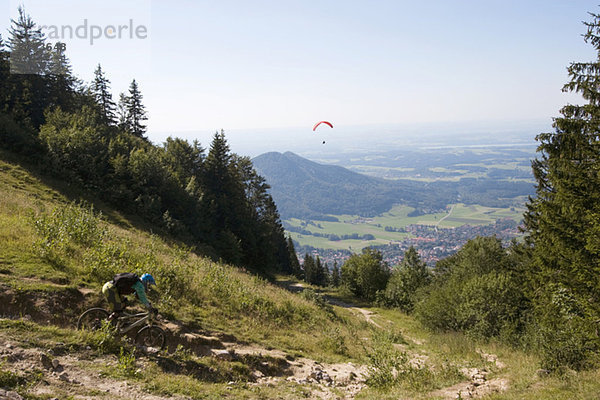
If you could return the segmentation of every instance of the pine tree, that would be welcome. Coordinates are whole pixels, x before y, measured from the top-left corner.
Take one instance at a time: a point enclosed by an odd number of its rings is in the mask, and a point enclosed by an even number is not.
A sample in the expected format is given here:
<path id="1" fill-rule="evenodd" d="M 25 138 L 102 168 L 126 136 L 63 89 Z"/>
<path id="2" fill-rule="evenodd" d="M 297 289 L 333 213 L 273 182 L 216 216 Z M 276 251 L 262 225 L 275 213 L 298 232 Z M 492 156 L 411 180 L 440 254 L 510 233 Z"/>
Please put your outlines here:
<path id="1" fill-rule="evenodd" d="M 49 83 L 45 76 L 48 72 L 49 60 L 49 53 L 46 48 L 44 35 L 30 16 L 25 14 L 24 8 L 19 7 L 19 17 L 15 20 L 11 20 L 12 25 L 9 32 L 8 46 L 10 50 L 10 69 L 11 75 L 8 80 L 10 87 L 6 90 L 7 96 L 5 107 L 13 116 L 16 121 L 37 129 L 44 121 L 44 112 L 49 103 Z"/>
<path id="2" fill-rule="evenodd" d="M 0 112 L 8 112 L 8 106 L 9 94 L 8 92 L 10 87 L 8 82 L 10 74 L 9 52 L 6 50 L 2 35 L 0 35 Z"/>
<path id="3" fill-rule="evenodd" d="M 216 229 L 225 227 L 228 221 L 230 211 L 228 193 L 234 180 L 230 173 L 229 167 L 232 157 L 223 132 L 219 133 L 217 132 L 213 137 L 207 158 L 205 159 L 204 167 L 203 185 L 205 189 L 205 194 L 203 197 L 207 210 L 211 215 L 212 219 L 213 228 Z"/>
<path id="4" fill-rule="evenodd" d="M 127 97 L 124 93 L 120 93 L 118 102 L 117 107 L 115 112 L 116 116 L 116 120 L 118 128 L 126 132 L 129 128 L 128 120 L 129 122 L 128 109 L 127 105 L 128 101 Z"/>
<path id="5" fill-rule="evenodd" d="M 205 161 L 202 180 L 203 192 L 201 203 L 201 210 L 206 219 L 205 231 L 207 236 L 219 252 L 225 255 L 227 261 L 237 264 L 243 263 L 250 268 L 252 257 L 252 250 L 256 239 L 253 235 L 249 214 L 248 205 L 245 195 L 242 178 L 234 163 L 223 131 L 215 133 Z"/>
<path id="6" fill-rule="evenodd" d="M 338 266 L 337 261 L 334 261 L 333 270 L 332 268 L 331 277 L 331 285 L 334 287 L 339 287 L 341 282 L 340 271 Z"/>
<path id="7" fill-rule="evenodd" d="M 50 58 L 48 64 L 48 72 L 53 75 L 58 76 L 72 76 L 72 69 L 69 61 L 67 57 L 65 52 L 66 48 L 65 44 L 61 42 L 57 42 L 50 53 Z"/>
<path id="8" fill-rule="evenodd" d="M 288 235 L 287 242 L 287 247 L 289 255 L 291 273 L 295 276 L 300 279 L 302 278 L 302 272 L 295 248 L 292 238 Z"/>
<path id="9" fill-rule="evenodd" d="M 101 117 L 103 122 L 108 125 L 114 125 L 117 119 L 116 112 L 116 105 L 112 99 L 112 95 L 110 92 L 110 81 L 103 72 L 100 64 L 99 63 L 94 73 L 94 79 L 91 85 L 91 91 L 100 109 Z"/>
<path id="10" fill-rule="evenodd" d="M 304 281 L 308 283 L 312 283 L 316 275 L 316 264 L 314 258 L 308 253 L 306 253 L 304 257 L 303 263 L 302 265 L 304 273 Z"/>
<path id="11" fill-rule="evenodd" d="M 584 298 L 594 299 L 594 309 L 600 306 L 600 225 L 600 162 L 600 86 L 600 16 L 593 14 L 593 22 L 587 24 L 588 30 L 584 37 L 587 42 L 593 45 L 599 57 L 596 61 L 587 63 L 572 63 L 567 70 L 571 79 L 562 90 L 579 92 L 588 103 L 584 105 L 567 105 L 561 109 L 562 117 L 556 118 L 553 125 L 556 132 L 538 135 L 540 158 L 533 161 L 533 170 L 537 185 L 537 198 L 530 199 L 525 219 L 530 238 L 534 242 L 538 269 L 536 274 L 540 284 L 553 282 L 568 287 Z"/>
<path id="12" fill-rule="evenodd" d="M 52 50 L 48 68 L 49 100 L 50 106 L 58 106 L 67 111 L 74 111 L 76 79 L 72 76 L 72 69 L 69 61 L 65 53 L 65 43 L 57 42 Z"/>
<path id="13" fill-rule="evenodd" d="M 329 276 L 327 269 L 327 265 L 321 262 L 320 257 L 317 255 L 315 263 L 316 264 L 315 269 L 315 276 L 311 283 L 320 286 L 328 286 Z"/>
<path id="14" fill-rule="evenodd" d="M 143 97 L 139 89 L 139 87 L 135 79 L 131 83 L 129 89 L 129 94 L 125 98 L 125 103 L 127 112 L 126 125 L 130 133 L 141 138 L 145 138 L 146 127 L 142 122 L 148 119 L 145 108 L 142 102 Z"/>
<path id="15" fill-rule="evenodd" d="M 595 329 L 590 322 L 600 317 L 600 87 L 600 15 L 592 14 L 592 22 L 586 23 L 587 29 L 584 39 L 593 46 L 598 55 L 595 61 L 582 63 L 574 62 L 568 68 L 570 79 L 562 91 L 579 93 L 587 103 L 583 105 L 567 105 L 560 110 L 562 116 L 554 120 L 554 132 L 537 135 L 539 156 L 532 164 L 534 176 L 537 182 L 536 197 L 529 200 L 525 220 L 529 243 L 533 244 L 532 294 L 536 307 L 540 332 L 548 332 L 546 346 L 553 348 L 551 358 L 561 356 L 561 360 L 554 359 L 555 363 L 566 363 L 574 367 L 584 358 Z M 559 331 L 565 334 L 562 339 Z"/>
<path id="16" fill-rule="evenodd" d="M 256 269 L 264 270 L 277 268 L 276 265 L 281 261 L 285 264 L 278 267 L 285 270 L 289 269 L 283 233 L 277 210 L 268 193 L 269 186 L 264 178 L 257 174 L 249 157 L 241 157 L 233 154 L 231 165 L 233 175 L 239 178 L 243 184 L 245 201 L 238 204 L 237 217 L 243 225 L 239 226 L 241 235 L 247 238 L 246 243 L 246 261 Z M 280 260 L 280 251 L 284 252 L 284 260 Z"/>
<path id="17" fill-rule="evenodd" d="M 11 52 L 10 60 L 11 62 L 11 74 L 37 75 L 43 75 L 48 72 L 49 54 L 45 45 L 45 37 L 41 30 L 29 15 L 25 14 L 24 8 L 21 5 L 18 9 L 19 15 L 16 21 L 11 19 L 12 26 L 9 30 L 10 36 L 9 45 Z"/>
<path id="18" fill-rule="evenodd" d="M 266 266 L 281 272 L 288 274 L 292 272 L 287 244 L 285 237 L 285 231 L 281 222 L 279 214 L 275 202 L 267 192 L 264 201 L 264 212 L 258 220 L 260 229 L 267 232 L 266 239 L 264 242 L 264 247 L 259 244 L 259 250 L 266 251 L 268 255 L 272 254 L 268 259 Z"/>

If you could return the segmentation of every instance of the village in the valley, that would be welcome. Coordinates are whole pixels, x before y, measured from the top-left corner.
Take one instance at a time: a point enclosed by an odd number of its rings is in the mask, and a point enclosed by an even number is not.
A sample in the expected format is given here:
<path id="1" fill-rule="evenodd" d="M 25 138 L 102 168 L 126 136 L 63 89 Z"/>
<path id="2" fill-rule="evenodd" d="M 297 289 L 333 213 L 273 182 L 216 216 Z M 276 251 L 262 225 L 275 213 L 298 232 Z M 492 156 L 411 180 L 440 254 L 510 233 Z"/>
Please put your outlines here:
<path id="1" fill-rule="evenodd" d="M 398 264 L 402 261 L 405 251 L 412 246 L 417 250 L 422 260 L 429 266 L 434 266 L 437 261 L 455 253 L 469 240 L 481 236 L 495 236 L 506 245 L 522 235 L 518 225 L 513 219 L 498 219 L 494 224 L 482 225 L 464 225 L 452 228 L 442 228 L 437 226 L 417 224 L 408 225 L 401 230 L 411 236 L 399 241 L 392 241 L 388 244 L 371 246 L 381 252 L 384 260 L 391 267 Z M 338 250 L 328 249 L 318 249 L 307 246 L 297 246 L 298 259 L 301 263 L 306 253 L 312 254 L 314 257 L 319 256 L 322 262 L 326 263 L 331 269 L 336 262 L 339 267 L 354 253 L 359 253 L 361 249 Z"/>

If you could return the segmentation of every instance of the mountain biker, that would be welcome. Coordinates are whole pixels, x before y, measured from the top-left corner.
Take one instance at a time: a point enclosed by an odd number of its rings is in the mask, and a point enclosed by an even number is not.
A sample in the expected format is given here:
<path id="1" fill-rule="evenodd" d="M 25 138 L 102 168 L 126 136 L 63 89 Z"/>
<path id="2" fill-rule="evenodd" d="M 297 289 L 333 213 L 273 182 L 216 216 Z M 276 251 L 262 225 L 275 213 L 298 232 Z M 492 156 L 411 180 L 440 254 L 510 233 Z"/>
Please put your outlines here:
<path id="1" fill-rule="evenodd" d="M 147 298 L 146 293 L 149 285 L 157 285 L 152 275 L 148 273 L 144 273 L 141 277 L 133 273 L 121 273 L 114 276 L 112 280 L 105 283 L 103 287 L 102 292 L 110 304 L 113 312 L 110 317 L 111 319 L 119 316 L 125 310 L 126 303 L 122 296 L 134 293 L 143 305 L 151 312 L 156 312 L 156 310 L 151 304 Z"/>

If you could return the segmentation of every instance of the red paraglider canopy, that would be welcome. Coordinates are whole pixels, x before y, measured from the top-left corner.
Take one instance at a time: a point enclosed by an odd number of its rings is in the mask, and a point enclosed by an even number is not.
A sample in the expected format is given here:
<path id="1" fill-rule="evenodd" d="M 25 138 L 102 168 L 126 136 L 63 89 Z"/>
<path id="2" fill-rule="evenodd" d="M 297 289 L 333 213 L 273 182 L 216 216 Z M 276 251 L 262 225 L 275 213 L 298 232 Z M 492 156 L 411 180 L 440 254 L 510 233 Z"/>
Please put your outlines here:
<path id="1" fill-rule="evenodd" d="M 332 129 L 333 127 L 333 126 L 330 122 L 326 121 L 321 121 L 317 123 L 316 123 L 313 128 L 313 131 L 315 131 L 317 127 L 321 124 L 325 124 L 331 127 Z"/>

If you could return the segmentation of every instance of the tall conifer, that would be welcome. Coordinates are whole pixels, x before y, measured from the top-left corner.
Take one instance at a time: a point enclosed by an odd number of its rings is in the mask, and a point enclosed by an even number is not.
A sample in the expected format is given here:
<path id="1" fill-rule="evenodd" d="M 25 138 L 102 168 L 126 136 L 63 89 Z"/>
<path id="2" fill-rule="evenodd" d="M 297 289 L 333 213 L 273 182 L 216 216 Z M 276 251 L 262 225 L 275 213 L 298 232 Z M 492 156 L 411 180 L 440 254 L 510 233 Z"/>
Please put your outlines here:
<path id="1" fill-rule="evenodd" d="M 117 120 L 116 111 L 116 105 L 113 100 L 110 90 L 110 80 L 105 75 L 99 63 L 94 73 L 94 79 L 91 85 L 91 91 L 93 94 L 100 109 L 101 117 L 104 123 L 111 125 L 115 124 Z"/>
<path id="2" fill-rule="evenodd" d="M 1 34 L 0 36 L 0 112 L 6 112 L 8 109 L 8 103 L 9 95 L 8 91 L 10 86 L 8 81 L 10 74 L 9 53 L 6 48 Z"/>
<path id="3" fill-rule="evenodd" d="M 45 76 L 49 71 L 50 54 L 45 46 L 45 38 L 41 30 L 30 16 L 26 14 L 23 7 L 19 7 L 19 17 L 15 20 L 11 20 L 11 27 L 9 31 L 8 46 L 10 50 L 10 78 L 11 86 L 9 90 L 8 108 L 16 121 L 38 128 L 44 121 L 44 110 L 49 104 L 49 89 L 48 80 Z"/>
<path id="4" fill-rule="evenodd" d="M 11 20 L 12 25 L 9 31 L 10 36 L 9 45 L 11 52 L 11 73 L 15 74 L 32 75 L 43 75 L 48 72 L 49 54 L 45 46 L 45 37 L 41 30 L 29 15 L 26 14 L 24 9 L 21 5 L 18 9 L 19 15 L 16 20 Z"/>
<path id="5" fill-rule="evenodd" d="M 541 134 L 537 136 L 539 157 L 532 163 L 534 176 L 537 182 L 536 197 L 529 200 L 525 217 L 529 243 L 533 243 L 532 293 L 544 346 L 551 349 L 548 355 L 548 368 L 564 363 L 576 368 L 581 366 L 589 350 L 598 349 L 595 328 L 591 322 L 600 318 L 600 78 L 600 15 L 592 14 L 592 22 L 586 23 L 587 31 L 584 38 L 599 55 L 592 62 L 574 62 L 567 68 L 570 79 L 562 91 L 579 93 L 586 102 L 582 105 L 567 105 L 560 110 L 561 116 L 554 120 L 554 132 Z"/>
<path id="6" fill-rule="evenodd" d="M 129 95 L 125 96 L 127 113 L 127 128 L 132 134 L 141 138 L 145 138 L 144 135 L 146 131 L 146 126 L 143 122 L 148 119 L 145 107 L 142 102 L 143 97 L 135 78 L 131 83 L 129 89 Z"/>
<path id="7" fill-rule="evenodd" d="M 316 264 L 314 259 L 311 254 L 307 253 L 306 253 L 303 260 L 303 265 L 302 265 L 304 273 L 304 278 L 305 282 L 310 283 L 312 283 L 316 275 Z"/>
<path id="8" fill-rule="evenodd" d="M 287 247 L 289 254 L 290 265 L 291 273 L 298 278 L 302 278 L 302 272 L 295 248 L 292 238 L 288 235 L 287 242 Z"/>

